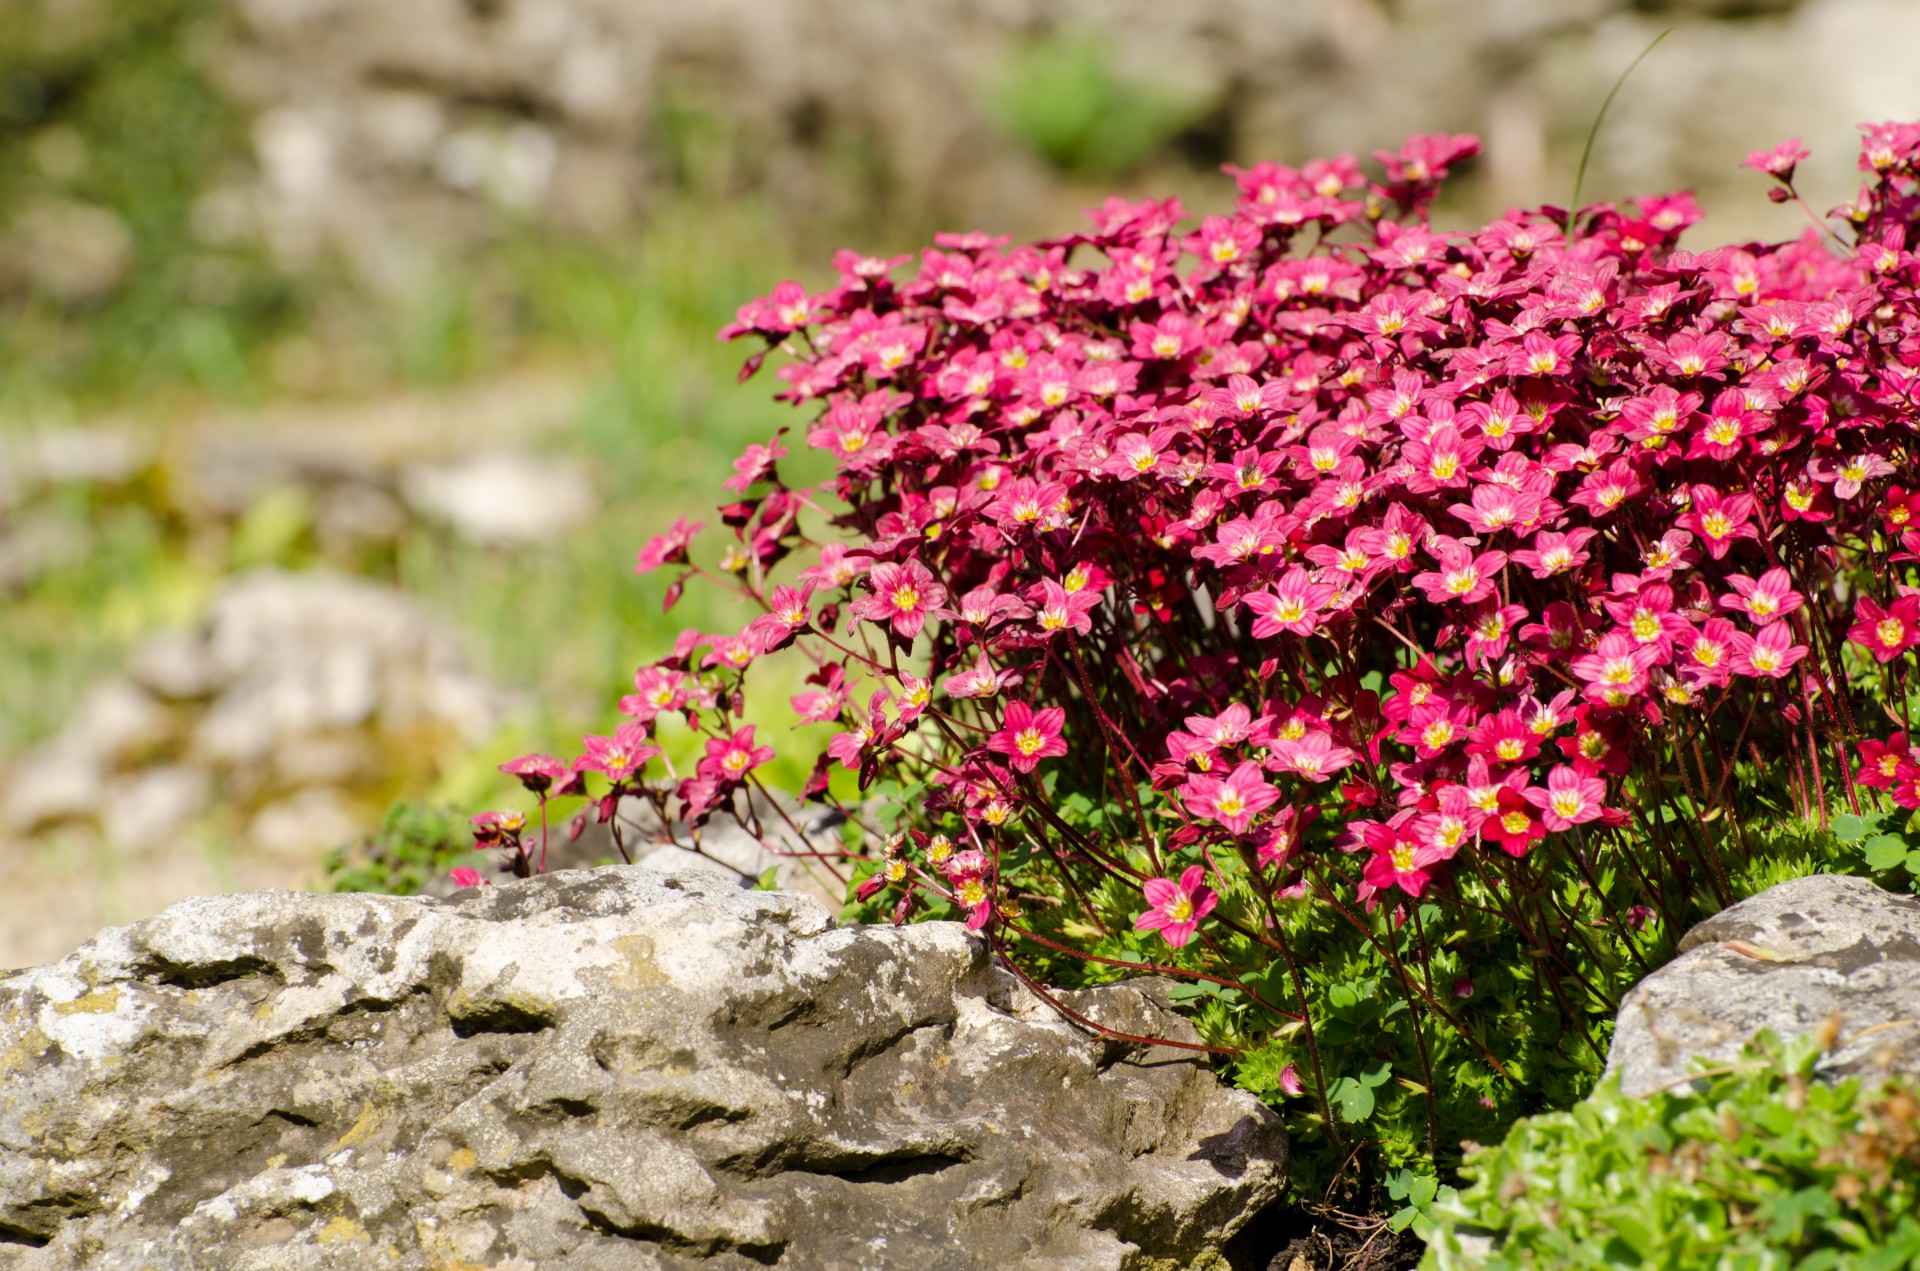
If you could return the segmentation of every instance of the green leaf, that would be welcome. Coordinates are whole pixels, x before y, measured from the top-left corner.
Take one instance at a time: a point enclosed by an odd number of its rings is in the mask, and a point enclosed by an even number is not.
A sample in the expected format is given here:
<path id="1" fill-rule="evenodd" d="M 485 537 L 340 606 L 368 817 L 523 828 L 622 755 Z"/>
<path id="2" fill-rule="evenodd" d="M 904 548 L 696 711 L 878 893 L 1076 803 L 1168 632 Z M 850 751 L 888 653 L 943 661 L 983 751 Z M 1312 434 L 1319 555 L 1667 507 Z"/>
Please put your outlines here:
<path id="1" fill-rule="evenodd" d="M 1897 835 L 1883 834 L 1867 839 L 1864 845 L 1864 859 L 1868 867 L 1876 871 L 1888 870 L 1904 864 L 1910 851 L 1906 842 Z"/>
<path id="2" fill-rule="evenodd" d="M 1332 1100 L 1338 1107 L 1341 1119 L 1349 1123 L 1357 1123 L 1371 1116 L 1375 1107 L 1375 1099 L 1372 1089 L 1348 1077 L 1342 1077 L 1333 1084 L 1330 1092 Z"/>
<path id="3" fill-rule="evenodd" d="M 1860 841 L 1879 828 L 1881 819 L 1876 815 L 1870 817 L 1849 813 L 1835 815 L 1831 823 L 1833 833 L 1842 843 L 1851 843 Z"/>
<path id="4" fill-rule="evenodd" d="M 761 872 L 754 886 L 754 890 L 767 891 L 776 890 L 778 886 L 777 879 L 779 870 L 777 866 L 772 866 Z"/>

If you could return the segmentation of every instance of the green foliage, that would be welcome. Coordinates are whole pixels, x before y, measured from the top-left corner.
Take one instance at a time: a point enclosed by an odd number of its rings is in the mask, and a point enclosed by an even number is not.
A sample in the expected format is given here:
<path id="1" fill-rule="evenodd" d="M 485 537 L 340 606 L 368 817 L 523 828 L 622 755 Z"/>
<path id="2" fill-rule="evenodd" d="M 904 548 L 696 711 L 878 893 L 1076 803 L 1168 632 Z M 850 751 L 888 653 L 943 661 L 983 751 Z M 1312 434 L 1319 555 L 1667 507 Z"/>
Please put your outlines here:
<path id="1" fill-rule="evenodd" d="M 1549 883 L 1555 864 L 1537 855 L 1458 882 L 1465 920 L 1450 929 L 1436 903 L 1344 915 L 1313 896 L 1276 903 L 1270 926 L 1252 890 L 1226 892 L 1218 912 L 1242 924 L 1283 934 L 1298 966 L 1306 1010 L 1285 963 L 1221 927 L 1205 959 L 1174 959 L 1157 933 L 1133 930 L 1139 894 L 1112 880 L 1086 897 L 1026 898 L 1021 926 L 1118 962 L 1203 967 L 1238 986 L 1181 977 L 1170 992 L 1207 1043 L 1240 1051 L 1222 1067 L 1237 1084 L 1283 1111 L 1295 1136 L 1294 1185 L 1301 1195 L 1333 1194 L 1424 1235 L 1425 1216 L 1461 1164 L 1463 1141 L 1498 1142 L 1517 1118 L 1567 1108 L 1589 1094 L 1600 1077 L 1620 999 L 1632 985 L 1670 959 L 1679 934 L 1720 908 L 1704 864 L 1677 874 L 1660 910 L 1619 867 L 1596 867 L 1592 881 Z M 1835 816 L 1832 832 L 1789 815 L 1732 826 L 1721 819 L 1697 827 L 1725 868 L 1731 902 L 1788 879 L 1815 873 L 1871 873 L 1860 848 L 1890 822 Z M 1090 985 L 1140 972 L 1084 960 L 1021 941 L 1014 952 L 1027 974 L 1061 985 Z M 1077 792 L 1055 796 L 1054 813 L 1075 829 L 1112 836 L 1131 822 L 1127 809 Z M 1556 933 L 1551 950 L 1529 945 L 1504 907 L 1523 902 L 1537 926 Z M 1313 1050 L 1301 1014 L 1311 1019 L 1333 1125 L 1327 1125 L 1317 1097 Z M 910 805 L 913 794 L 886 785 L 871 791 L 883 807 Z M 879 921 L 892 901 L 886 896 L 847 911 L 854 918 Z M 1010 871 L 1026 858 L 1017 850 L 1002 863 Z M 1436 1017 L 1429 995 L 1459 1026 Z M 1675 851 L 1689 851 L 1674 824 Z"/>
<path id="2" fill-rule="evenodd" d="M 1832 818 L 1832 833 L 1852 873 L 1864 874 L 1891 890 L 1920 891 L 1920 831 L 1914 828 L 1915 813 L 1894 807 L 1891 811 L 1867 811 L 1862 814 L 1844 813 Z"/>
<path id="3" fill-rule="evenodd" d="M 1593 1267 L 1807 1269 L 1886 1271 L 1920 1265 L 1920 1101 L 1898 1084 L 1871 1089 L 1851 1078 L 1832 1084 L 1811 1080 L 1820 1051 L 1810 1039 L 1785 1046 L 1763 1033 L 1737 1063 L 1711 1069 L 1689 1084 L 1642 1098 L 1624 1095 L 1611 1079 L 1573 1108 L 1520 1121 L 1503 1144 L 1476 1152 L 1462 1169 L 1473 1186 L 1424 1210 L 1436 1224 L 1423 1267 L 1504 1269 Z M 1491 1234 L 1491 1254 L 1471 1250 L 1463 1236 Z"/>
<path id="4" fill-rule="evenodd" d="M 322 889 L 335 892 L 372 892 L 396 895 L 418 894 L 429 881 L 462 864 L 489 868 L 488 863 L 475 861 L 466 818 L 453 808 L 401 800 L 390 807 L 379 830 L 357 847 L 335 849 L 322 862 Z"/>
<path id="5" fill-rule="evenodd" d="M 1034 41 L 1010 58 L 995 81 L 988 108 L 1006 132 L 1058 170 L 1093 175 L 1124 171 L 1153 156 L 1195 119 L 1195 103 L 1165 85 L 1129 79 L 1116 72 L 1103 45 L 1089 38 L 1056 36 Z"/>

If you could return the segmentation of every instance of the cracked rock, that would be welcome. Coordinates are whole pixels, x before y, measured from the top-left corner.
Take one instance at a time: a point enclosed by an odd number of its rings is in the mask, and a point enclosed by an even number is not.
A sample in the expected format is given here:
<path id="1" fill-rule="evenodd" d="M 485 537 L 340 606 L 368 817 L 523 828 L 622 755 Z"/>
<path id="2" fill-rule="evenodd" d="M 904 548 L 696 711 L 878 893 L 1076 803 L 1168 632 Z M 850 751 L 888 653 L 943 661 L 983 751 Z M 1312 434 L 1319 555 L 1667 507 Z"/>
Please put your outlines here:
<path id="1" fill-rule="evenodd" d="M 1816 875 L 1783 882 L 1697 925 L 1681 940 L 1679 957 L 1634 987 L 1622 1003 L 1606 1072 L 1620 1075 L 1623 1090 L 1637 1095 L 1680 1082 L 1701 1060 L 1714 1065 L 1737 1059 L 1743 1045 L 1764 1027 L 1784 1040 L 1810 1033 L 1837 1014 L 1841 1021 L 1840 1044 L 1821 1064 L 1821 1070 L 1837 1076 L 1920 1075 L 1920 899 L 1892 894 L 1859 877 Z"/>
<path id="2" fill-rule="evenodd" d="M 1221 1264 L 1211 1255 L 1284 1188 L 1287 1142 L 1277 1118 L 1249 1095 L 1223 1088 L 1192 1051 L 1121 1046 L 1084 1034 L 1029 996 L 958 923 L 838 927 L 823 904 L 793 892 L 743 891 L 720 875 L 611 868 L 569 871 L 438 899 L 267 892 L 187 900 L 135 926 L 105 930 L 61 962 L 0 979 L 0 1265 L 11 1268 L 420 1268 L 468 1265 L 589 1269 L 1033 1268 L 1128 1271 Z M 1076 1011 L 1168 1039 L 1193 1039 L 1152 980 L 1075 994 Z"/>

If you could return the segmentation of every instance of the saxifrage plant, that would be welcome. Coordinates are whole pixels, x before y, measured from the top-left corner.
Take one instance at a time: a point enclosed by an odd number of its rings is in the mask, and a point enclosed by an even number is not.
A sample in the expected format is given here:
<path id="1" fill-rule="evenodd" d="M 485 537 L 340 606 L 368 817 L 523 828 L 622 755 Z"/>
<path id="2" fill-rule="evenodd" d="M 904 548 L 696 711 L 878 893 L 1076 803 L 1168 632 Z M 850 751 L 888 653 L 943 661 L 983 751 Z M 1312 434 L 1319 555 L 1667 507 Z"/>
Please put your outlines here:
<path id="1" fill-rule="evenodd" d="M 1251 1089 L 1298 1103 L 1295 1125 L 1344 1162 L 1349 1127 L 1372 1122 L 1387 1160 L 1432 1159 L 1461 1135 L 1494 1135 L 1515 1115 L 1575 1099 L 1596 1076 L 1617 997 L 1686 927 L 1774 868 L 1753 818 L 1920 805 L 1904 673 L 1920 640 L 1920 493 L 1913 455 L 1920 377 L 1919 124 L 1867 126 L 1859 198 L 1795 241 L 1690 252 L 1678 240 L 1700 214 L 1686 194 L 1580 208 L 1516 210 L 1473 233 L 1435 231 L 1425 216 L 1444 176 L 1479 148 L 1472 137 L 1416 136 L 1368 176 L 1352 157 L 1237 170 L 1237 209 L 1191 223 L 1176 202 L 1106 202 L 1089 232 L 1024 247 L 979 234 L 945 234 L 916 260 L 841 253 L 826 291 L 784 283 L 721 333 L 757 343 L 742 378 L 780 353 L 781 396 L 808 413 L 804 439 L 838 468 L 818 489 L 783 481 L 784 433 L 740 455 L 717 518 L 732 535 L 713 564 L 690 555 L 700 524 L 682 520 L 639 552 L 639 570 L 675 570 L 667 605 L 694 579 L 735 591 L 754 615 L 733 632 L 686 631 L 670 654 L 638 669 L 618 727 L 571 760 L 533 754 L 508 765 L 541 800 L 584 795 L 621 844 L 620 801 L 639 798 L 692 828 L 721 813 L 759 827 L 747 795 L 773 750 L 742 718 L 747 678 L 776 655 L 810 661 L 797 718 L 840 725 L 803 793 L 843 803 L 861 834 L 812 862 L 851 887 L 865 917 L 960 916 L 1029 984 L 1149 970 L 1183 980 L 1205 1037 Z M 518 811 L 476 819 L 516 874 L 543 869 L 544 843 Z M 666 720 L 705 737 L 694 771 L 674 770 L 658 744 Z M 1797 141 L 1747 160 L 1793 202 Z"/>

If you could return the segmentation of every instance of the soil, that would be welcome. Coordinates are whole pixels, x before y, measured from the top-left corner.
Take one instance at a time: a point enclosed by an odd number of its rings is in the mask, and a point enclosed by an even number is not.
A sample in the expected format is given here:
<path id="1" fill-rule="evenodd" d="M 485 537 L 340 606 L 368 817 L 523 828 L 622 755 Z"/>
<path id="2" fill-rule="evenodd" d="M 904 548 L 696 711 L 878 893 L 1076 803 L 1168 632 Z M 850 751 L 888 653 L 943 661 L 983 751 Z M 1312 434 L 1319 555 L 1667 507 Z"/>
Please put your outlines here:
<path id="1" fill-rule="evenodd" d="M 1250 1271 L 1412 1271 L 1418 1264 L 1426 1247 L 1411 1231 L 1393 1232 L 1382 1214 L 1352 1214 L 1335 1208 L 1286 1202 L 1253 1219 L 1227 1251 L 1232 1266 Z"/>

